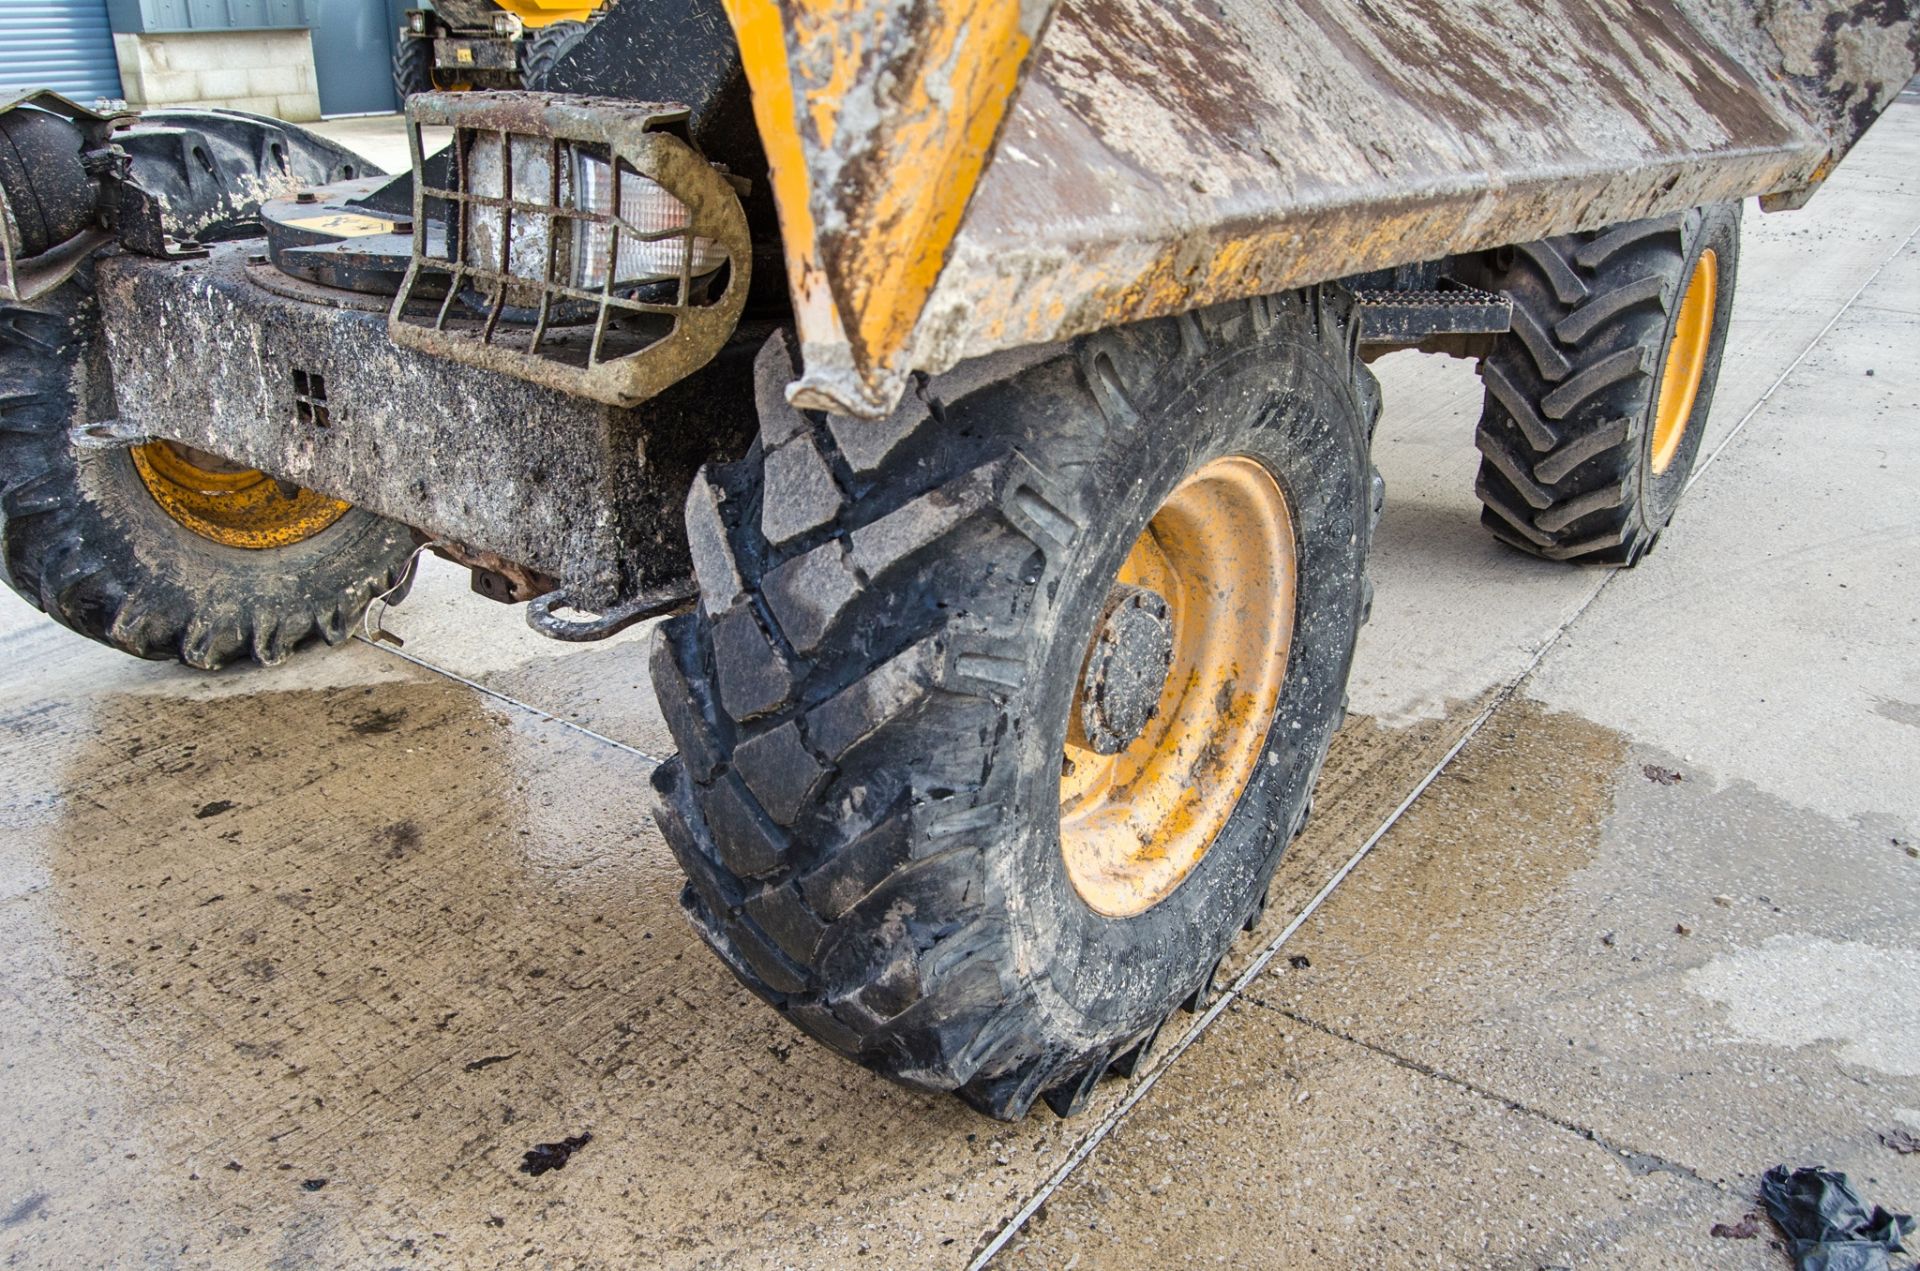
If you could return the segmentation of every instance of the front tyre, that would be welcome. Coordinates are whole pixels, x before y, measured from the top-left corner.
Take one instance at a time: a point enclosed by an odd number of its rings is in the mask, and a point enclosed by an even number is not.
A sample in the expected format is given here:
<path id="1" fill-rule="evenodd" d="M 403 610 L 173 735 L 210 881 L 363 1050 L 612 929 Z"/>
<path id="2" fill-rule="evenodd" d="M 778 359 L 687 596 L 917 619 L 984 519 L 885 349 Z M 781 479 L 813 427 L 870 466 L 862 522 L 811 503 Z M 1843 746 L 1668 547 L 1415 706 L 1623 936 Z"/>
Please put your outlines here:
<path id="1" fill-rule="evenodd" d="M 1513 298 L 1513 327 L 1480 366 L 1487 393 L 1476 442 L 1484 458 L 1476 485 L 1486 526 L 1503 542 L 1550 559 L 1631 566 L 1648 551 L 1675 511 L 1695 462 L 1716 386 L 1738 269 L 1739 205 L 1728 203 L 1491 252 L 1485 285 Z"/>
<path id="2" fill-rule="evenodd" d="M 695 925 L 738 977 L 803 1030 L 876 1071 L 917 1088 L 954 1091 L 988 1115 L 1017 1119 L 1041 1096 L 1062 1115 L 1078 1109 L 1103 1073 L 1130 1070 L 1170 1012 L 1206 993 L 1222 953 L 1261 906 L 1282 847 L 1299 828 L 1335 726 L 1366 596 L 1364 569 L 1376 502 L 1366 453 L 1376 394 L 1355 353 L 1345 295 L 1328 290 L 1223 307 L 956 368 L 886 424 L 800 415 L 777 393 L 793 369 L 779 337 L 763 352 L 762 440 L 743 462 L 709 469 L 688 498 L 688 528 L 702 595 L 699 609 L 665 624 L 654 653 L 654 681 L 681 753 L 659 770 L 660 825 L 691 879 L 683 901 Z"/>

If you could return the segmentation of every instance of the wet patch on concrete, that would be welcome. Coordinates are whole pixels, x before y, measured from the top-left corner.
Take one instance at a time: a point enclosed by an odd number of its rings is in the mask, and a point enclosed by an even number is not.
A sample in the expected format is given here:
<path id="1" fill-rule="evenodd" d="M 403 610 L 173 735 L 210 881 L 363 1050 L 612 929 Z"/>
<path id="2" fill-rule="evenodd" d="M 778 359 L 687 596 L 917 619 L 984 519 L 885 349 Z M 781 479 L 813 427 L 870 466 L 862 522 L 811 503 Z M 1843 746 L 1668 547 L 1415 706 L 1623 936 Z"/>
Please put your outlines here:
<path id="1" fill-rule="evenodd" d="M 1476 942 L 1499 934 L 1474 921 L 1477 914 L 1523 912 L 1544 892 L 1590 861 L 1626 744 L 1621 736 L 1574 717 L 1549 715 L 1523 700 L 1501 707 L 1465 751 L 1408 812 L 1390 838 L 1400 844 L 1402 875 L 1390 887 L 1370 875 L 1352 880 L 1380 920 L 1373 934 L 1399 948 L 1413 941 L 1426 948 L 1441 940 Z M 1395 808 L 1407 789 L 1446 753 L 1483 704 L 1462 702 L 1449 711 L 1448 719 L 1390 731 L 1360 720 L 1354 769 L 1329 763 L 1328 786 L 1338 842 L 1351 850 Z M 1341 970 L 1304 946 L 1319 976 L 1337 976 Z M 1340 778 L 1351 780 L 1353 791 L 1339 791 Z"/>
<path id="2" fill-rule="evenodd" d="M 1920 728 L 1920 704 L 1881 697 L 1877 699 L 1873 708 L 1875 713 L 1897 722 Z"/>
<path id="3" fill-rule="evenodd" d="M 694 937 L 676 905 L 683 879 L 651 825 L 647 761 L 357 645 L 317 660 L 339 664 L 346 687 L 197 696 L 130 690 L 92 672 L 114 656 L 96 649 L 74 658 L 75 679 L 8 688 L 15 701 L 64 700 L 0 739 L 14 797 L 0 812 L 0 878 L 33 881 L 0 907 L 0 1034 L 11 1112 L 0 1124 L 0 1205 L 45 1192 L 57 1199 L 0 1238 L 0 1256 L 38 1264 L 382 1265 L 405 1260 L 480 1266 L 592 1259 L 643 1266 L 841 1264 L 865 1252 L 886 1266 L 951 1265 L 1065 1157 L 1084 1128 L 1044 1117 L 1000 1127 L 947 1100 L 908 1094 L 808 1044 L 736 983 Z M 529 1144 L 563 1142 L 591 1126 L 592 1147 L 537 1177 L 519 1171 Z M 395 664 L 407 679 L 369 685 L 355 670 L 365 660 Z"/>
<path id="4" fill-rule="evenodd" d="M 1714 1189 L 1670 1172 L 1639 1170 L 1602 1144 L 1254 1005 L 1230 1010 L 1005 1249 L 993 1265 L 1024 1268 L 1100 1267 L 1128 1271 L 1190 1266 L 1357 1267 L 1491 1266 L 1514 1267 L 1630 1266 L 1747 1267 L 1752 1263 L 1709 1235 L 1713 1222 L 1738 1220 L 1741 1204 Z"/>
<path id="5" fill-rule="evenodd" d="M 1870 1178 L 1898 1204 L 1920 1190 L 1920 1170 L 1880 1137 L 1920 1100 L 1920 1082 L 1848 1061 L 1823 1043 L 1797 1053 L 1730 1035 L 1725 1009 L 1694 991 L 1702 967 L 1745 962 L 1785 929 L 1821 928 L 1828 944 L 1905 948 L 1895 931 L 1911 916 L 1909 865 L 1877 830 L 1823 819 L 1587 721 L 1522 700 L 1506 703 L 1250 989 L 1046 1204 L 1047 1219 L 1014 1239 L 1012 1265 L 1168 1266 L 1262 1248 L 1277 1262 L 1748 1266 L 1770 1249 L 1711 1237 L 1711 1226 L 1740 1223 L 1760 1173 L 1779 1160 L 1823 1160 Z M 1821 986 L 1783 973 L 1783 994 L 1818 995 Z M 1808 948 L 1804 933 L 1780 948 Z"/>
<path id="6" fill-rule="evenodd" d="M 1581 720 L 1518 701 L 1503 708 L 1296 941 L 1312 969 L 1276 965 L 1254 992 L 1295 1015 L 1717 1182 L 1744 1189 L 1769 1165 L 1799 1155 L 1866 1172 L 1889 1168 L 1873 1132 L 1920 1098 L 1920 1082 L 1848 1063 L 1827 1044 L 1794 1051 L 1743 1040 L 1721 1006 L 1696 993 L 1691 975 L 1721 959 L 1742 967 L 1773 938 L 1906 951 L 1911 944 L 1913 861 L 1889 849 L 1878 817 L 1838 822 Z M 1803 977 L 1783 976 L 1776 988 L 1800 1013 L 1825 988 Z M 1650 780 L 1649 767 L 1678 781 Z"/>
<path id="7" fill-rule="evenodd" d="M 1350 716 L 1334 738 L 1313 799 L 1313 812 L 1301 834 L 1284 852 L 1268 895 L 1267 909 L 1249 936 L 1237 941 L 1224 960 L 1217 977 L 1223 985 L 1238 975 L 1267 943 L 1290 923 L 1404 799 L 1406 791 L 1427 774 L 1456 742 L 1493 695 L 1490 690 L 1481 700 L 1450 703 L 1442 714 L 1393 728 L 1365 716 Z"/>
<path id="8" fill-rule="evenodd" d="M 49 1194 L 43 1191 L 36 1191 L 23 1198 L 0 1216 L 0 1228 L 14 1227 L 33 1218 L 43 1210 L 50 1198 Z"/>

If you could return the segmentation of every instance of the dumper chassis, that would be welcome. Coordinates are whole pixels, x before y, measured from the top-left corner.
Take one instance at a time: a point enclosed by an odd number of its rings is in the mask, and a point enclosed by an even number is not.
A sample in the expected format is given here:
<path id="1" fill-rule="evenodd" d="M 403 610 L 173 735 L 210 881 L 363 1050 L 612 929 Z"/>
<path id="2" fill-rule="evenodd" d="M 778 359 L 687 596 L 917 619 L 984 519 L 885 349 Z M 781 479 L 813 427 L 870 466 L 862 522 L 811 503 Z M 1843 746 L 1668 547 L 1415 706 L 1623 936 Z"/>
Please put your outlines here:
<path id="1" fill-rule="evenodd" d="M 1204 1004 L 1235 935 L 1258 922 L 1279 857 L 1307 820 L 1372 592 L 1366 560 L 1385 491 L 1368 458 L 1382 403 L 1367 362 L 1396 348 L 1474 358 L 1486 387 L 1477 488 L 1488 530 L 1516 549 L 1556 560 L 1631 567 L 1669 525 L 1698 454 L 1730 323 L 1743 199 L 1784 210 L 1805 200 L 1920 63 L 1915 17 L 1895 6 L 1686 4 L 1622 15 L 1601 0 L 1534 6 L 1171 6 L 1144 1 L 933 6 L 622 0 L 572 36 L 538 92 L 420 93 L 408 105 L 412 167 L 392 177 L 295 126 L 219 110 L 107 117 L 45 92 L 0 102 L 0 577 L 59 623 L 121 651 L 208 669 L 344 640 L 374 600 L 403 597 L 418 552 L 440 553 L 550 637 L 588 641 L 659 616 L 650 665 L 678 753 L 656 769 L 657 821 L 688 878 L 682 905 L 727 968 L 799 1029 L 893 1081 L 958 1095 L 994 1118 L 1084 1108 L 1104 1076 L 1133 1074 L 1172 1014 Z"/>

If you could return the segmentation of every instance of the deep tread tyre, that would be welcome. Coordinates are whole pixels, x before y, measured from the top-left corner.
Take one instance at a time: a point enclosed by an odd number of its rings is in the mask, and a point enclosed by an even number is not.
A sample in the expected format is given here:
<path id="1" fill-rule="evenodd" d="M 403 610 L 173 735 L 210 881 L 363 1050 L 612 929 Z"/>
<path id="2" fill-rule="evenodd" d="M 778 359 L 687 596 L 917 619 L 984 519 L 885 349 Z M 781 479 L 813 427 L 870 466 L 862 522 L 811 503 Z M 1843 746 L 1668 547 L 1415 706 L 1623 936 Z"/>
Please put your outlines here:
<path id="1" fill-rule="evenodd" d="M 433 42 L 431 38 L 413 36 L 403 32 L 398 39 L 392 59 L 392 73 L 396 95 L 402 111 L 411 95 L 433 91 Z"/>
<path id="2" fill-rule="evenodd" d="M 1483 457 L 1476 486 L 1487 527 L 1501 540 L 1523 551 L 1557 560 L 1630 566 L 1648 551 L 1673 514 L 1698 454 L 1720 364 L 1738 267 L 1739 204 L 1728 204 L 1527 244 L 1493 253 L 1483 285 L 1510 295 L 1514 303 L 1513 327 L 1480 366 L 1487 394 L 1475 441 Z M 1717 292 L 1701 378 L 1680 442 L 1664 471 L 1655 471 L 1653 441 L 1662 377 L 1684 294 L 1702 253 L 1711 250 L 1717 260 Z"/>
<path id="3" fill-rule="evenodd" d="M 344 641 L 373 597 L 402 595 L 413 544 L 407 527 L 354 508 L 305 541 L 263 551 L 226 547 L 201 537 L 167 516 L 149 492 L 125 449 L 80 451 L 71 442 L 72 427 L 110 414 L 90 266 L 56 291 L 32 303 L 0 305 L 0 580 L 55 620 L 85 636 L 143 658 L 176 660 L 206 670 L 244 659 L 273 665 L 305 645 Z"/>
<path id="4" fill-rule="evenodd" d="M 688 532 L 703 602 L 663 625 L 652 654 L 655 684 L 680 753 L 656 772 L 661 829 L 690 877 L 682 901 L 694 925 L 737 977 L 805 1032 L 881 1074 L 919 1089 L 953 1091 L 990 1116 L 1018 1119 L 1040 1098 L 1064 1116 L 1079 1109 L 1102 1074 L 1132 1072 L 1170 1012 L 1206 998 L 1223 951 L 1260 908 L 1283 846 L 1298 831 L 1339 714 L 1365 593 L 1364 568 L 1378 503 L 1366 443 L 1378 411 L 1377 389 L 1358 360 L 1346 294 L 1329 290 L 1252 301 L 972 363 L 924 383 L 892 421 L 872 423 L 795 412 L 778 391 L 794 374 L 786 337 L 776 335 L 760 355 L 760 440 L 741 462 L 707 468 L 688 499 Z M 1299 571 L 1290 665 L 1251 780 L 1206 854 L 1166 898 L 1130 918 L 1096 914 L 1068 880 L 1060 846 L 1060 774 L 1069 698 L 1110 578 L 1149 518 L 1186 474 L 1230 454 L 1255 458 L 1284 490 L 1296 524 Z"/>
<path id="5" fill-rule="evenodd" d="M 591 26 L 591 22 L 556 22 L 528 33 L 523 37 L 519 54 L 519 72 L 522 85 L 528 90 L 547 91 L 552 87 L 550 82 L 555 67 L 559 60 L 568 53 Z"/>

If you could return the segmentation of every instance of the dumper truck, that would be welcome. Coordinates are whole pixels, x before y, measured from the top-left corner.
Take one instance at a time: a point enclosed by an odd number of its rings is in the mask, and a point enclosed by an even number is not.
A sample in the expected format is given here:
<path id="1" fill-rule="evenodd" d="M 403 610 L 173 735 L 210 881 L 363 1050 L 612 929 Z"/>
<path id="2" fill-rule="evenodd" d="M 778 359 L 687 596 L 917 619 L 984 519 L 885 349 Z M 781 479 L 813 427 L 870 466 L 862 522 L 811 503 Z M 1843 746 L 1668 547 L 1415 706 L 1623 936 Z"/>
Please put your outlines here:
<path id="1" fill-rule="evenodd" d="M 1367 556 L 1386 492 L 1369 459 L 1382 400 L 1368 361 L 1396 348 L 1473 359 L 1486 392 L 1474 433 L 1485 528 L 1515 550 L 1579 566 L 1632 567 L 1670 524 L 1701 445 L 1739 274 L 1742 210 L 1801 206 L 1916 71 L 1920 33 L 1913 6 L 1874 0 L 1309 0 L 971 0 L 625 0 L 603 12 L 538 91 L 419 93 L 407 104 L 411 167 L 391 176 L 300 127 L 223 110 L 101 115 L 48 92 L 0 102 L 0 573 L 55 622 L 128 654 L 209 670 L 342 643 L 430 549 L 555 640 L 593 640 L 653 617 L 652 683 L 678 748 L 643 793 L 686 876 L 684 913 L 729 971 L 804 1034 L 886 1077 L 1004 1118 L 1081 1109 L 1100 1080 L 1134 1073 L 1169 1017 L 1207 1002 L 1228 946 L 1259 918 L 1278 859 L 1306 823 L 1372 593 Z"/>
<path id="2" fill-rule="evenodd" d="M 398 99 L 402 104 L 413 94 L 435 90 L 543 88 L 548 72 L 606 0 L 436 0 L 432 6 L 405 10 L 393 52 L 393 79 Z"/>

